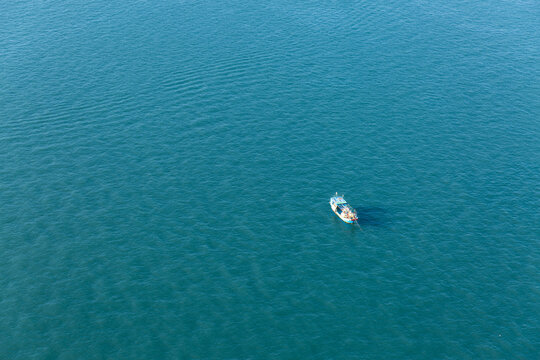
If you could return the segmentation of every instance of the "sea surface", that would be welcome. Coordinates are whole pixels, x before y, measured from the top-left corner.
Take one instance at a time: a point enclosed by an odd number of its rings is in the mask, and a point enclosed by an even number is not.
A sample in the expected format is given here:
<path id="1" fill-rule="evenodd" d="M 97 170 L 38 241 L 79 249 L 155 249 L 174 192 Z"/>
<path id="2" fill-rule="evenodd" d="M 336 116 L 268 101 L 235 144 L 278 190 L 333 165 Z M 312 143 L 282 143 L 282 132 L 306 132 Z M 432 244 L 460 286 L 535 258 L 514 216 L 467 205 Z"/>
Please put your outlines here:
<path id="1" fill-rule="evenodd" d="M 20 0 L 0 3 L 0 359 L 540 359 L 540 8 L 537 0 L 329 1 L 208 1 Z M 332 213 L 327 201 L 337 190 L 359 211 L 359 226 L 345 224 Z"/>

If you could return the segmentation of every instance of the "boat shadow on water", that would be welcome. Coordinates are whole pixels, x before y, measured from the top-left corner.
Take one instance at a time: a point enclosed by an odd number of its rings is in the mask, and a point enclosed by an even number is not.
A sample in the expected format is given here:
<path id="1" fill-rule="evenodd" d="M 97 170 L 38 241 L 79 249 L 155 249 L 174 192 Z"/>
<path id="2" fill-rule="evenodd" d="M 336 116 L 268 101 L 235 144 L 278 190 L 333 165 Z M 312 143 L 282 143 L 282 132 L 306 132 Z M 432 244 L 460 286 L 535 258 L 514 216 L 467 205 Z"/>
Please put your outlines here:
<path id="1" fill-rule="evenodd" d="M 357 213 L 358 218 L 357 223 L 361 226 L 373 226 L 382 227 L 386 226 L 389 222 L 388 211 L 385 209 L 378 207 L 356 207 L 355 209 Z"/>

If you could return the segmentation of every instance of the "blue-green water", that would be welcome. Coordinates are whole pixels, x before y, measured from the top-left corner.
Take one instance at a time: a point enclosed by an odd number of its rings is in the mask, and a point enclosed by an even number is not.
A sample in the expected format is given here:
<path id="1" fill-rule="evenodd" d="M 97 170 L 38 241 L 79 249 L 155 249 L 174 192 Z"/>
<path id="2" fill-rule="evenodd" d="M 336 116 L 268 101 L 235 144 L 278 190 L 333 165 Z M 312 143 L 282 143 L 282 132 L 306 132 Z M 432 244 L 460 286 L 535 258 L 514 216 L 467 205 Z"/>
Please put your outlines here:
<path id="1" fill-rule="evenodd" d="M 272 1 L 267 3 L 238 1 L 3 1 L 0 12 L 0 359 L 538 359 L 540 348 L 540 11 L 537 1 Z M 347 226 L 331 212 L 327 200 L 338 190 L 358 209 L 360 227 Z"/>

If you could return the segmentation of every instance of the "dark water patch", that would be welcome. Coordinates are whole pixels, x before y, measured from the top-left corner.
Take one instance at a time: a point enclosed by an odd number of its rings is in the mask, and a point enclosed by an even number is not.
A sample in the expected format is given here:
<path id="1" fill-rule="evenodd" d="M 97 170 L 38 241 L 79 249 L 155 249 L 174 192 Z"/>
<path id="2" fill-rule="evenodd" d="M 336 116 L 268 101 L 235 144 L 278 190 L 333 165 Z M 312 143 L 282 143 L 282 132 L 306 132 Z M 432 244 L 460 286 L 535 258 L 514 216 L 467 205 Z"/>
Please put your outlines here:
<path id="1" fill-rule="evenodd" d="M 380 207 L 373 207 L 366 206 L 362 207 L 356 207 L 355 210 L 357 211 L 358 221 L 357 221 L 359 225 L 368 226 L 373 226 L 382 227 L 386 226 L 390 223 L 390 219 L 388 210 Z"/>

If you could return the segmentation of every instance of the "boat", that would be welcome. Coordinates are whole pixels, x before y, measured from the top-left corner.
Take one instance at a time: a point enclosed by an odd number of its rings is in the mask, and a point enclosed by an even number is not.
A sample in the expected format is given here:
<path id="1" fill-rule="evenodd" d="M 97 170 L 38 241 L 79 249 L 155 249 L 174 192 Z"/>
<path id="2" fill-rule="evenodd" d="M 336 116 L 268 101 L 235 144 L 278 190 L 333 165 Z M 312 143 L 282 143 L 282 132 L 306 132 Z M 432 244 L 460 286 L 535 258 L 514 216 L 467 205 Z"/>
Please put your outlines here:
<path id="1" fill-rule="evenodd" d="M 352 223 L 357 222 L 358 218 L 356 210 L 350 205 L 346 202 L 343 195 L 339 196 L 337 192 L 336 192 L 335 196 L 331 197 L 330 201 L 330 205 L 332 209 L 340 219 L 347 223 Z"/>

